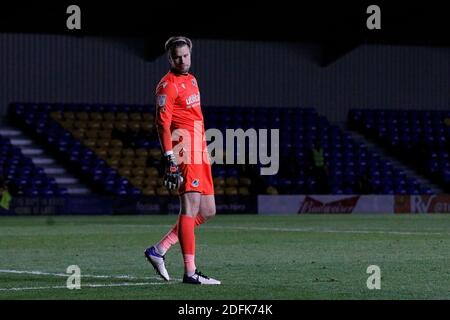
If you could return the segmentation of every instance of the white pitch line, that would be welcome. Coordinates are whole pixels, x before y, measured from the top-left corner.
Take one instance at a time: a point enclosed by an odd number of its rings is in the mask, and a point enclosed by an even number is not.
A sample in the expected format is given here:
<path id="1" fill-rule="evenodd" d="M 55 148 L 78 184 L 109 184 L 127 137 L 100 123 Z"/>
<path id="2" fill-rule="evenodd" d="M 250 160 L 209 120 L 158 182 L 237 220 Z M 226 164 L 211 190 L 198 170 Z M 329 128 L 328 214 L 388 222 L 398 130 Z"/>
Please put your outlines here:
<path id="1" fill-rule="evenodd" d="M 203 228 L 222 229 L 248 230 L 263 231 L 291 232 L 304 232 L 327 233 L 339 233 L 362 234 L 383 234 L 406 235 L 449 235 L 450 233 L 432 232 L 427 232 L 401 231 L 379 230 L 345 230 L 325 229 L 303 228 L 287 228 L 265 227 L 250 227 L 228 226 L 206 226 Z"/>
<path id="2" fill-rule="evenodd" d="M 138 277 L 127 275 L 99 275 L 81 274 L 81 278 L 86 278 L 109 279 L 114 279 L 145 280 L 159 280 L 164 281 L 160 277 L 156 276 L 152 277 Z M 35 275 L 51 276 L 64 277 L 69 277 L 71 274 L 63 273 L 55 273 L 38 271 L 16 270 L 4 269 L 0 269 L 0 273 L 24 274 Z M 178 281 L 182 279 L 180 279 L 173 279 Z"/>
<path id="3" fill-rule="evenodd" d="M 241 230 L 245 230 L 249 231 L 253 230 L 258 231 L 265 231 L 288 232 L 304 232 L 327 233 L 339 233 L 362 234 L 382 234 L 405 235 L 450 235 L 450 233 L 444 232 L 438 232 L 402 231 L 380 230 L 347 230 L 325 229 L 303 228 L 288 228 L 266 227 L 258 227 L 222 226 L 216 226 L 206 225 L 199 228 L 206 229 L 218 229 Z M 122 226 L 129 227 L 134 227 L 149 228 L 167 226 L 165 225 L 138 225 L 122 224 Z"/>
<path id="4" fill-rule="evenodd" d="M 87 287 L 90 288 L 113 287 L 134 286 L 160 285 L 164 285 L 171 284 L 170 282 L 159 282 L 157 283 L 125 283 L 97 284 L 81 284 L 80 289 Z M 28 287 L 6 288 L 0 288 L 0 291 L 15 291 L 36 290 L 58 289 L 68 289 L 67 286 L 49 286 L 45 287 Z"/>
<path id="5" fill-rule="evenodd" d="M 36 271 L 16 270 L 12 270 L 0 269 L 0 273 L 8 273 L 21 274 L 40 275 L 66 277 L 70 276 L 70 274 L 64 273 L 55 273 Z M 99 275 L 81 274 L 81 277 L 91 278 L 108 279 L 129 279 L 133 280 L 142 279 L 159 279 L 159 277 L 138 277 L 126 275 L 117 275 L 113 276 L 107 275 Z"/>
<path id="6" fill-rule="evenodd" d="M 449 233 L 431 232 L 419 232 L 397 231 L 369 230 L 343 230 L 325 229 L 303 228 L 285 228 L 263 227 L 255 227 L 221 226 L 205 226 L 205 228 L 222 229 L 250 230 L 265 231 L 295 232 L 305 232 L 328 233 L 341 233 L 364 234 L 384 234 L 407 235 L 449 235 Z"/>
<path id="7" fill-rule="evenodd" d="M 166 282 L 158 277 L 138 277 L 126 275 L 119 275 L 115 276 L 105 275 L 81 275 L 81 277 L 89 278 L 106 279 L 128 279 L 133 280 L 156 279 L 161 281 L 159 282 L 150 282 L 128 283 L 121 283 L 99 284 L 82 284 L 81 288 L 85 287 L 90 288 L 113 287 L 134 286 L 157 285 L 161 285 L 172 284 L 175 282 Z M 60 277 L 67 277 L 71 274 L 58 273 L 54 273 L 38 271 L 14 270 L 4 269 L 0 269 L 0 273 L 26 274 L 33 275 L 53 276 Z M 15 291 L 36 290 L 59 289 L 67 289 L 67 286 L 47 286 L 43 287 L 26 287 L 4 288 L 0 288 L 0 291 Z M 182 279 L 172 279 L 178 281 Z"/>

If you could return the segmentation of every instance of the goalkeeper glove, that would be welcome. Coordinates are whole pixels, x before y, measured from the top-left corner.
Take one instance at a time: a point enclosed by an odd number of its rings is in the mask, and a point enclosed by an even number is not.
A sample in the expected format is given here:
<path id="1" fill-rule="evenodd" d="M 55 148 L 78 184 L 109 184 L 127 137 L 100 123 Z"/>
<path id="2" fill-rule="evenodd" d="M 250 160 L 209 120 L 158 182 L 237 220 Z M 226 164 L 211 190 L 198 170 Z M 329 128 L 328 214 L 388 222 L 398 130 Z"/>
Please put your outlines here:
<path id="1" fill-rule="evenodd" d="M 183 178 L 180 171 L 179 170 L 176 159 L 174 154 L 172 152 L 172 154 L 165 156 L 165 167 L 166 167 L 164 176 L 163 181 L 164 186 L 168 188 L 169 190 L 173 190 L 178 189 L 183 181 Z"/>

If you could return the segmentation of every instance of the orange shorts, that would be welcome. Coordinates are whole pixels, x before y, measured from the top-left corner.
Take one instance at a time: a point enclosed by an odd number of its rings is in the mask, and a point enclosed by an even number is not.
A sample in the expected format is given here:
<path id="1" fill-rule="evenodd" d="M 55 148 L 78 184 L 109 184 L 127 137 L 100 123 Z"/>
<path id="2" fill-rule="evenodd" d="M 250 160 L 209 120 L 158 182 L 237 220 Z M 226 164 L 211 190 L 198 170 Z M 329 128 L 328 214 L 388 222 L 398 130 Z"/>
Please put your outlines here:
<path id="1" fill-rule="evenodd" d="M 214 195 L 214 187 L 212 175 L 211 170 L 211 165 L 206 163 L 198 164 L 182 164 L 178 165 L 184 179 L 178 191 L 180 195 L 187 192 L 199 192 L 203 195 Z"/>

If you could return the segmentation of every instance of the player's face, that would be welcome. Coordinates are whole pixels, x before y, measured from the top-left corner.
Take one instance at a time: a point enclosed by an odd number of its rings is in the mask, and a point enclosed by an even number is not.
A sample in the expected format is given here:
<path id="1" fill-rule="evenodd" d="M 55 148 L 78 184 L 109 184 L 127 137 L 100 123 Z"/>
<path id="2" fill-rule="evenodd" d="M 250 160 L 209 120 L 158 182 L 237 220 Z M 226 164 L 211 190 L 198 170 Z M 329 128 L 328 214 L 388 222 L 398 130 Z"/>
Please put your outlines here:
<path id="1" fill-rule="evenodd" d="M 191 63 L 191 58 L 190 51 L 188 46 L 184 46 L 176 48 L 175 48 L 171 55 L 171 57 L 170 61 L 172 69 L 174 69 L 178 72 L 183 74 L 188 73 Z"/>

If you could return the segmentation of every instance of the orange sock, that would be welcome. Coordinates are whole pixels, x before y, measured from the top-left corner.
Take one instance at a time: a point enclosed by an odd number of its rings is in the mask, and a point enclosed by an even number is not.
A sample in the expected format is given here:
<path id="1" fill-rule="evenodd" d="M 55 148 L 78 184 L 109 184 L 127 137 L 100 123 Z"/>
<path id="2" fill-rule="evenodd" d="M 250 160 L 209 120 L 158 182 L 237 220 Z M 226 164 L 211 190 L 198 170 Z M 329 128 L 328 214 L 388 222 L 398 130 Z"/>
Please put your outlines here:
<path id="1" fill-rule="evenodd" d="M 195 262 L 195 234 L 194 230 L 195 222 L 195 218 L 185 215 L 180 215 L 178 223 L 178 235 L 183 256 L 185 266 L 185 270 L 186 274 L 190 276 L 194 274 L 196 269 Z"/>
<path id="2" fill-rule="evenodd" d="M 159 254 L 164 255 L 170 248 L 172 246 L 178 242 L 178 221 L 173 227 L 160 241 L 156 246 L 157 250 Z M 195 227 L 204 223 L 206 220 L 202 215 L 198 214 L 197 213 L 195 220 Z"/>
<path id="3" fill-rule="evenodd" d="M 197 214 L 195 218 L 195 226 L 196 226 L 203 224 L 205 221 L 206 223 L 206 220 L 201 214 Z"/>

